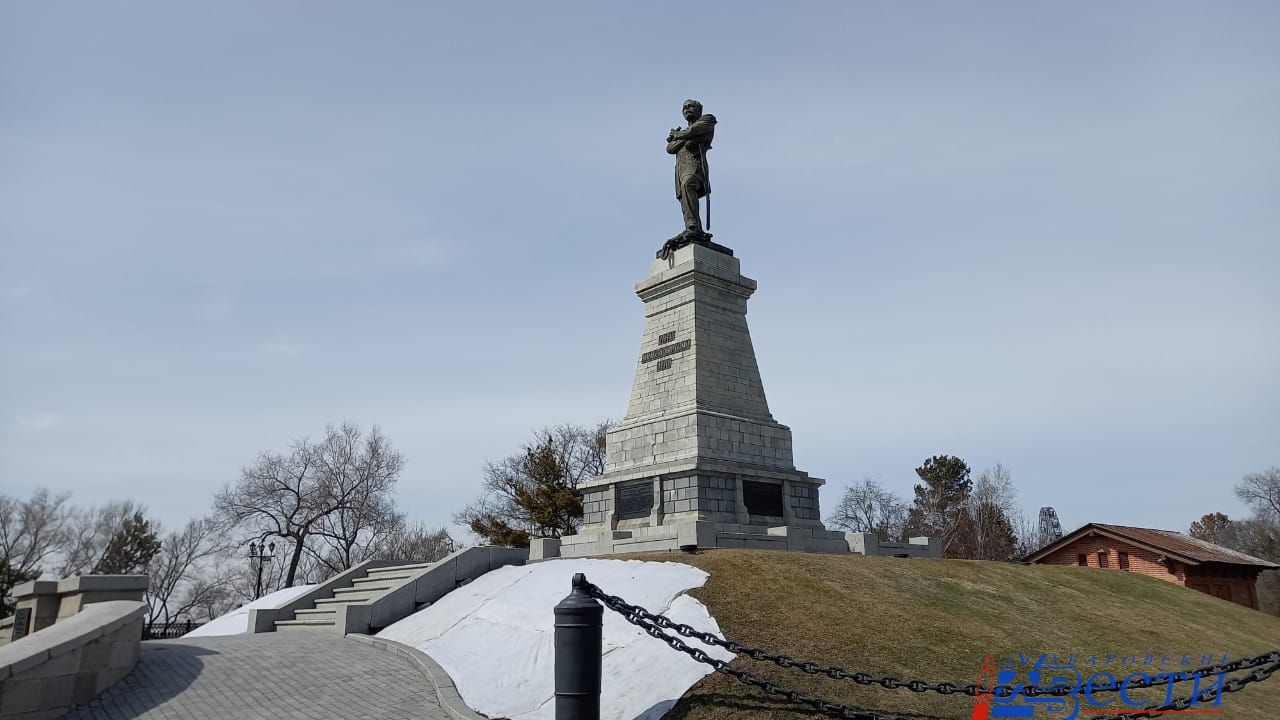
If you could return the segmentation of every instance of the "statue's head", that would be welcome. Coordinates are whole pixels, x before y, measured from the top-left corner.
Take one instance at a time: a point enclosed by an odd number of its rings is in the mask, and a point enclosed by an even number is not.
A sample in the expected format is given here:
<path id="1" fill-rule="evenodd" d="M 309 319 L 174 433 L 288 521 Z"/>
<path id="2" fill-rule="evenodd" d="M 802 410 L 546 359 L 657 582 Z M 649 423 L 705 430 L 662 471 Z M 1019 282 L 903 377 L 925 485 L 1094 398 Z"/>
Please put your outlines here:
<path id="1" fill-rule="evenodd" d="M 688 122 L 692 123 L 702 116 L 703 112 L 703 105 L 698 101 L 693 99 L 689 99 L 684 102 L 682 113 L 684 117 Z"/>

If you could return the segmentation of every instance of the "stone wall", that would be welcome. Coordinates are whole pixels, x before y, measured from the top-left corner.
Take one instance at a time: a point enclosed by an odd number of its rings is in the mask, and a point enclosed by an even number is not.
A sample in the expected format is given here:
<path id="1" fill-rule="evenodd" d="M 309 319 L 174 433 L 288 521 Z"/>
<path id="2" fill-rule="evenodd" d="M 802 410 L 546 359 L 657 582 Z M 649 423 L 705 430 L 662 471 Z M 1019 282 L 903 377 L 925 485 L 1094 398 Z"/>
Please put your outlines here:
<path id="1" fill-rule="evenodd" d="M 145 615 L 145 604 L 138 601 L 118 600 L 89 604 L 75 615 L 0 648 L 0 720 L 42 720 L 61 716 L 77 705 L 86 703 L 127 675 L 137 662 Z"/>
<path id="2" fill-rule="evenodd" d="M 584 525 L 602 525 L 608 521 L 612 510 L 612 500 L 613 486 L 608 486 L 589 490 L 583 493 Z"/>
<path id="3" fill-rule="evenodd" d="M 793 482 L 788 484 L 788 495 L 786 499 L 796 520 L 805 521 L 820 521 L 819 510 L 818 487 Z"/>

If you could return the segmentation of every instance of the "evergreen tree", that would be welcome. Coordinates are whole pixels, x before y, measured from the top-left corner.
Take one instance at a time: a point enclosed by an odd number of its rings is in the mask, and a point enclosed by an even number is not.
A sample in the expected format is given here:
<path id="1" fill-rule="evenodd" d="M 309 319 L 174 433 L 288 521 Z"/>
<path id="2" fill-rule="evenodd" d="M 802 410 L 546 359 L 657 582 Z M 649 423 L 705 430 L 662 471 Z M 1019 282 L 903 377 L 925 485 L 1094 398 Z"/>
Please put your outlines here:
<path id="1" fill-rule="evenodd" d="M 1192 522 L 1188 533 L 1195 538 L 1217 544 L 1226 544 L 1229 538 L 1231 521 L 1228 516 L 1220 512 L 1204 514 L 1200 519 Z"/>
<path id="2" fill-rule="evenodd" d="M 484 495 L 455 515 L 455 520 L 491 544 L 527 547 L 531 538 L 554 538 L 575 534 L 583 518 L 582 498 L 577 489 L 580 483 L 603 472 L 607 422 L 592 428 L 586 428 L 567 424 L 538 431 L 533 442 L 524 445 L 519 453 L 485 466 Z"/>
<path id="3" fill-rule="evenodd" d="M 160 549 L 161 544 L 157 534 L 152 528 L 150 522 L 138 511 L 126 518 L 120 528 L 110 539 L 102 557 L 92 570 L 93 574 L 129 574 L 143 572 Z"/>
<path id="4" fill-rule="evenodd" d="M 914 487 L 915 498 L 908 516 L 908 536 L 925 535 L 941 538 L 944 557 L 957 557 L 957 551 L 961 549 L 957 541 L 966 530 L 966 526 L 970 521 L 966 506 L 972 487 L 969 466 L 961 458 L 945 455 L 936 455 L 927 460 L 915 471 L 922 482 Z"/>

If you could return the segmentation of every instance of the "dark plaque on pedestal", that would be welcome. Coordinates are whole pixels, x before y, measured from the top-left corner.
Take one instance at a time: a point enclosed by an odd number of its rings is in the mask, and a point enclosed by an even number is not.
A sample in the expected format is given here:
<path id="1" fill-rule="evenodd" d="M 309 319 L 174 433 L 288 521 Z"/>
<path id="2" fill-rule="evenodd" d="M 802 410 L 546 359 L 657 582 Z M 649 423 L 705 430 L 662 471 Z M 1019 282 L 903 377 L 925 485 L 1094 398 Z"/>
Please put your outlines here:
<path id="1" fill-rule="evenodd" d="M 618 518 L 636 518 L 649 516 L 653 507 L 653 482 L 645 482 L 618 486 Z"/>
<path id="2" fill-rule="evenodd" d="M 32 608 L 27 607 L 15 610 L 13 629 L 12 627 L 11 641 L 16 641 L 27 635 L 31 620 Z"/>
<path id="3" fill-rule="evenodd" d="M 781 484 L 752 481 L 743 481 L 743 500 L 749 514 L 759 516 L 780 517 L 784 516 L 782 489 Z"/>

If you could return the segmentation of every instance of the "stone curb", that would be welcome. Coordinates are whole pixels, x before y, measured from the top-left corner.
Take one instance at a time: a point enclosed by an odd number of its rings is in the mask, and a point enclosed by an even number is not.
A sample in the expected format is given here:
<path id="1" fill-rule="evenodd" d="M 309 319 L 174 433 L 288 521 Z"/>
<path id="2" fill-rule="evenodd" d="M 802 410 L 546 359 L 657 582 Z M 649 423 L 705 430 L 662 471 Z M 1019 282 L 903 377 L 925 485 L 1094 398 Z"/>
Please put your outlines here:
<path id="1" fill-rule="evenodd" d="M 345 637 L 393 654 L 401 655 L 413 661 L 431 682 L 441 706 L 456 720 L 488 720 L 488 716 L 478 713 L 467 706 L 461 697 L 452 679 L 443 668 L 424 652 L 399 642 L 357 633 L 349 633 Z"/>

